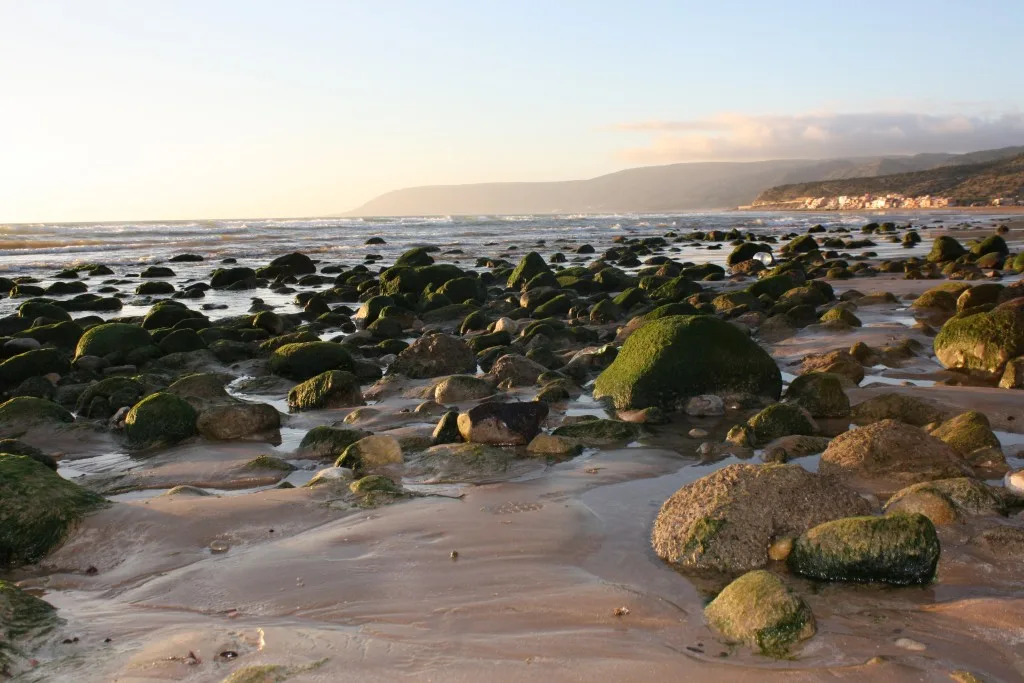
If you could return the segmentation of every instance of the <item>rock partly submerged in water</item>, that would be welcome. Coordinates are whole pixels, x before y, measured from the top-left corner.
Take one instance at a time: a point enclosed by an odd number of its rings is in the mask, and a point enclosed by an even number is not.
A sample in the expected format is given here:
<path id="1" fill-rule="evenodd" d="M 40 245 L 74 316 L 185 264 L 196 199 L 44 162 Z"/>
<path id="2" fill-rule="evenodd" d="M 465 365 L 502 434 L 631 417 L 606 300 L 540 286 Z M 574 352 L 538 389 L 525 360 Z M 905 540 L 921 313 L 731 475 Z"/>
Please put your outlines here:
<path id="1" fill-rule="evenodd" d="M 362 406 L 364 402 L 358 378 L 350 372 L 335 370 L 330 370 L 319 374 L 301 383 L 290 390 L 287 399 L 290 410 L 296 412 Z"/>
<path id="2" fill-rule="evenodd" d="M 849 399 L 844 390 L 842 381 L 838 376 L 823 372 L 811 372 L 797 377 L 791 382 L 784 396 L 784 400 L 806 409 L 813 418 L 838 418 L 850 415 L 851 409 Z"/>
<path id="3" fill-rule="evenodd" d="M 475 374 L 477 369 L 476 356 L 466 342 L 456 337 L 441 333 L 423 335 L 401 352 L 389 371 L 414 379 L 425 379 L 456 374 Z"/>
<path id="4" fill-rule="evenodd" d="M 787 559 L 788 567 L 797 574 L 818 580 L 868 583 L 874 582 L 904 585 L 929 583 L 934 577 L 940 554 L 940 543 L 933 524 L 925 515 L 915 514 L 894 514 L 881 517 L 866 516 L 846 518 L 824 523 L 809 530 L 797 538 Z"/>
<path id="5" fill-rule="evenodd" d="M 549 411 L 548 405 L 540 401 L 527 402 L 509 403 L 487 402 L 474 407 L 467 412 L 459 415 L 457 422 L 461 436 L 467 442 L 496 445 L 526 445 L 539 433 L 541 426 Z"/>
<path id="6" fill-rule="evenodd" d="M 895 420 L 914 426 L 921 427 L 936 422 L 940 422 L 950 417 L 951 412 L 936 402 L 897 392 L 887 392 L 870 398 L 852 407 L 852 418 L 855 423 L 863 425 L 884 420 Z"/>
<path id="7" fill-rule="evenodd" d="M 679 489 L 662 507 L 655 522 L 652 540 L 655 551 L 663 559 L 682 569 L 718 571 L 736 573 L 763 567 L 768 561 L 767 547 L 775 537 L 795 536 L 820 523 L 842 517 L 869 513 L 869 504 L 853 491 L 829 478 L 808 472 L 798 465 L 768 464 L 764 465 L 734 464 L 723 468 Z"/>
<path id="8" fill-rule="evenodd" d="M 159 392 L 150 395 L 132 407 L 125 419 L 125 434 L 131 447 L 142 449 L 171 446 L 196 434 L 196 411 L 186 400 L 176 395 L 165 392 Z"/>
<path id="9" fill-rule="evenodd" d="M 964 521 L 968 518 L 978 516 L 993 516 L 1001 514 L 1005 507 L 1002 498 L 990 487 L 983 482 L 965 477 L 919 483 L 905 488 L 892 496 L 885 504 L 885 511 L 889 513 L 898 512 L 924 514 L 937 526 Z"/>
<path id="10" fill-rule="evenodd" d="M 29 457 L 0 454 L 0 560 L 0 568 L 11 568 L 38 561 L 62 543 L 74 526 L 84 515 L 105 505 L 105 501 L 102 497 L 63 478 L 51 469 Z"/>
<path id="11" fill-rule="evenodd" d="M 596 447 L 617 444 L 623 444 L 633 441 L 640 435 L 641 429 L 637 424 L 617 420 L 599 419 L 585 420 L 561 426 L 553 431 L 553 435 L 568 439 L 580 445 L 588 447 Z"/>
<path id="12" fill-rule="evenodd" d="M 619 411 L 653 407 L 674 410 L 691 397 L 703 394 L 743 394 L 778 399 L 782 389 L 781 372 L 771 356 L 734 325 L 711 316 L 670 316 L 645 323 L 630 336 L 611 365 L 598 376 L 594 386 L 594 398 L 608 398 Z"/>
<path id="13" fill-rule="evenodd" d="M 0 676 L 16 675 L 22 667 L 22 660 L 26 659 L 34 641 L 50 633 L 59 623 L 56 610 L 52 605 L 34 596 L 27 593 L 8 581 L 0 580 Z"/>
<path id="14" fill-rule="evenodd" d="M 268 364 L 271 373 L 297 381 L 303 382 L 320 374 L 332 370 L 352 371 L 355 366 L 351 356 L 345 348 L 339 344 L 321 341 L 286 344 L 275 350 L 271 356 Z"/>
<path id="15" fill-rule="evenodd" d="M 731 583 L 705 608 L 704 613 L 710 625 L 732 641 L 741 642 L 768 656 L 783 657 L 794 643 L 812 637 L 815 632 L 815 623 L 811 611 L 802 598 L 796 595 L 775 575 L 765 570 L 754 570 L 743 575 Z"/>
<path id="16" fill-rule="evenodd" d="M 989 311 L 957 316 L 946 322 L 934 340 L 934 349 L 937 359 L 946 368 L 965 370 L 987 379 L 1000 380 L 1008 361 L 1024 354 L 1024 298 L 1018 298 L 1001 304 Z"/>

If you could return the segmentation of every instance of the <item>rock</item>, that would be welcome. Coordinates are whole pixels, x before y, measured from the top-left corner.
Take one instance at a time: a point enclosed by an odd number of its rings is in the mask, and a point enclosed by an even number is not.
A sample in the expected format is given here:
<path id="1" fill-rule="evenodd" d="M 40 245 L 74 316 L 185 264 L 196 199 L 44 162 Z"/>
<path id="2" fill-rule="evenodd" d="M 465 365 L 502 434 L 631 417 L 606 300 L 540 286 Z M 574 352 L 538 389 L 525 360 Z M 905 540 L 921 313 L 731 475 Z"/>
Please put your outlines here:
<path id="1" fill-rule="evenodd" d="M 746 335 L 731 324 L 710 316 L 670 316 L 645 323 L 628 338 L 615 360 L 595 381 L 594 398 L 611 400 L 617 410 L 641 409 L 653 406 L 671 411 L 694 396 L 711 393 L 718 394 L 741 393 L 778 399 L 782 389 L 781 374 L 773 358 Z"/>
<path id="2" fill-rule="evenodd" d="M 443 379 L 432 387 L 434 400 L 441 404 L 461 403 L 466 401 L 482 399 L 495 395 L 495 386 L 487 380 L 468 375 L 453 375 Z"/>
<path id="3" fill-rule="evenodd" d="M 550 269 L 541 256 L 535 252 L 530 252 L 523 256 L 520 262 L 510 275 L 507 281 L 507 287 L 511 289 L 517 289 L 524 285 L 533 278 L 543 273 L 550 272 Z"/>
<path id="4" fill-rule="evenodd" d="M 533 455 L 557 457 L 568 457 L 576 455 L 582 451 L 582 447 L 577 440 L 560 436 L 543 434 L 539 434 L 530 441 L 527 447 L 527 451 Z"/>
<path id="5" fill-rule="evenodd" d="M 125 434 L 132 448 L 168 447 L 194 435 L 196 431 L 196 412 L 188 402 L 176 395 L 164 392 L 158 392 L 147 397 L 131 408 L 125 419 Z"/>
<path id="6" fill-rule="evenodd" d="M 634 441 L 640 435 L 640 429 L 638 425 L 628 422 L 604 419 L 594 419 L 563 425 L 554 430 L 553 435 L 569 439 L 583 446 L 590 447 L 604 446 Z"/>
<path id="7" fill-rule="evenodd" d="M 952 261 L 966 254 L 967 251 L 955 238 L 947 236 L 939 236 L 934 240 L 931 250 L 927 256 L 927 261 L 937 263 Z"/>
<path id="8" fill-rule="evenodd" d="M 256 457 L 242 465 L 240 469 L 246 471 L 264 471 L 291 472 L 297 469 L 296 467 L 284 460 L 273 456 L 264 454 Z"/>
<path id="9" fill-rule="evenodd" d="M 149 332 L 137 326 L 123 323 L 105 323 L 90 328 L 82 336 L 76 348 L 76 358 L 87 356 L 95 356 L 104 357 L 115 353 L 125 355 L 134 350 L 151 345 L 152 341 Z"/>
<path id="10" fill-rule="evenodd" d="M 476 357 L 465 341 L 447 334 L 438 333 L 423 335 L 401 352 L 388 373 L 398 373 L 413 379 L 424 379 L 455 374 L 475 374 L 477 369 Z"/>
<path id="11" fill-rule="evenodd" d="M 841 323 L 851 327 L 861 327 L 863 322 L 850 310 L 846 306 L 840 305 L 830 309 L 819 318 L 819 322 L 824 323 Z"/>
<path id="12" fill-rule="evenodd" d="M 983 414 L 977 411 L 968 411 L 944 422 L 930 432 L 932 436 L 941 440 L 950 446 L 960 455 L 965 458 L 969 457 L 971 453 L 980 449 L 1001 449 L 1000 442 L 992 430 L 988 418 Z"/>
<path id="13" fill-rule="evenodd" d="M 298 412 L 312 410 L 333 409 L 359 406 L 364 404 L 358 378 L 349 371 L 329 370 L 301 383 L 290 390 L 287 398 L 290 411 Z"/>
<path id="14" fill-rule="evenodd" d="M 179 378 L 166 389 L 167 392 L 188 400 L 193 406 L 199 406 L 211 402 L 226 402 L 232 400 L 224 387 L 234 379 L 232 375 L 221 373 L 196 373 Z"/>
<path id="15" fill-rule="evenodd" d="M 711 570 L 736 573 L 763 567 L 768 562 L 767 550 L 773 538 L 798 535 L 817 524 L 849 515 L 866 514 L 869 510 L 868 503 L 854 492 L 831 479 L 808 472 L 798 465 L 763 465 L 736 464 L 727 466 L 681 488 L 662 506 L 655 523 L 652 539 L 654 550 L 663 559 L 685 570 Z"/>
<path id="16" fill-rule="evenodd" d="M 526 445 L 539 433 L 541 424 L 548 414 L 548 404 L 537 402 L 509 403 L 485 402 L 458 416 L 458 425 L 461 436 L 467 442 L 497 445 Z"/>
<path id="17" fill-rule="evenodd" d="M 1024 553 L 1024 528 L 999 525 L 984 530 L 971 540 L 972 544 L 977 546 L 996 557 L 1017 562 Z"/>
<path id="18" fill-rule="evenodd" d="M 74 417 L 60 405 L 44 399 L 25 396 L 12 398 L 0 405 L 0 437 L 5 438 L 20 436 L 33 429 L 45 427 L 49 429 L 58 428 L 74 421 Z"/>
<path id="19" fill-rule="evenodd" d="M 766 570 L 756 570 L 743 575 L 731 583 L 705 608 L 704 613 L 710 625 L 731 640 L 744 643 L 768 656 L 783 657 L 795 642 L 809 638 L 815 634 L 815 624 L 812 613 L 804 601 L 788 589 L 778 577 Z"/>
<path id="20" fill-rule="evenodd" d="M 356 429 L 348 429 L 325 426 L 319 426 L 312 429 L 303 437 L 299 447 L 299 454 L 305 457 L 334 459 L 341 455 L 348 446 L 371 434 L 367 431 Z"/>
<path id="21" fill-rule="evenodd" d="M 136 404 L 144 394 L 146 390 L 142 383 L 127 377 L 109 377 L 89 386 L 79 395 L 75 410 L 82 418 L 107 420 L 122 407 L 130 407 Z"/>
<path id="22" fill-rule="evenodd" d="M 358 495 L 365 495 L 374 493 L 399 494 L 401 489 L 389 478 L 381 475 L 368 475 L 357 480 L 351 483 L 349 487 L 351 492 Z"/>
<path id="23" fill-rule="evenodd" d="M 895 420 L 918 427 L 945 420 L 952 412 L 935 402 L 895 392 L 887 392 L 873 397 L 852 407 L 852 418 L 855 423 L 863 425 L 884 420 Z"/>
<path id="24" fill-rule="evenodd" d="M 763 444 L 778 438 L 791 435 L 815 435 L 818 431 L 818 427 L 807 411 L 796 405 L 785 403 L 776 403 L 764 409 L 749 419 L 747 423 L 753 431 L 754 440 L 758 444 Z"/>
<path id="25" fill-rule="evenodd" d="M 335 466 L 348 467 L 358 474 L 367 473 L 383 467 L 402 464 L 404 460 L 401 446 L 398 440 L 388 435 L 372 435 L 363 438 L 348 446 L 336 462 Z"/>
<path id="26" fill-rule="evenodd" d="M 720 416 L 725 414 L 725 406 L 722 398 L 712 394 L 706 394 L 693 397 L 687 401 L 685 408 L 685 412 L 688 416 L 695 417 Z"/>
<path id="27" fill-rule="evenodd" d="M 823 452 L 829 445 L 830 439 L 824 437 L 801 435 L 790 435 L 773 440 L 764 446 L 764 452 L 762 459 L 766 462 L 787 462 L 793 459 Z"/>
<path id="28" fill-rule="evenodd" d="M 352 358 L 346 349 L 339 344 L 321 341 L 286 344 L 274 351 L 270 358 L 268 367 L 272 373 L 290 379 L 301 382 L 312 378 L 322 373 L 332 370 L 352 371 L 354 367 Z"/>
<path id="29" fill-rule="evenodd" d="M 275 441 L 280 438 L 279 431 L 281 425 L 280 413 L 270 404 L 239 402 L 216 405 L 204 409 L 199 415 L 195 425 L 197 431 L 205 438 L 215 440 L 253 439 Z"/>
<path id="30" fill-rule="evenodd" d="M 27 652 L 35 645 L 34 641 L 48 635 L 60 625 L 55 608 L 48 603 L 22 590 L 11 582 L 0 580 L 0 663 L 0 671 L 4 677 L 20 674 L 22 670 L 34 667 L 37 663 L 33 661 L 24 661 Z"/>
<path id="31" fill-rule="evenodd" d="M 414 465 L 407 464 L 407 471 L 425 483 L 481 483 L 506 478 L 521 471 L 516 460 L 510 452 L 504 449 L 479 443 L 454 443 L 433 446 L 417 457 Z M 534 468 L 537 464 L 530 459 L 529 468 Z"/>
<path id="32" fill-rule="evenodd" d="M 737 247 L 726 257 L 726 265 L 730 267 L 734 267 L 739 264 L 754 259 L 754 255 L 758 253 L 765 252 L 771 253 L 772 249 L 770 245 L 764 243 L 752 242 L 745 242 Z"/>
<path id="33" fill-rule="evenodd" d="M 895 514 L 882 517 L 852 517 L 823 523 L 799 535 L 786 562 L 791 571 L 809 578 L 828 581 L 875 582 L 898 585 L 927 584 L 933 579 L 940 554 L 940 545 L 933 523 L 922 514 Z"/>
<path id="34" fill-rule="evenodd" d="M 105 500 L 100 496 L 65 479 L 44 465 L 27 456 L 0 455 L 0 524 L 0 568 L 11 569 L 26 564 L 37 562 L 62 543 L 80 519 L 88 513 L 105 505 Z M 7 615 L 0 611 L 0 629 L 9 623 Z M 0 658 L 4 650 L 0 646 Z"/>
<path id="35" fill-rule="evenodd" d="M 490 373 L 496 380 L 500 384 L 512 387 L 523 386 L 531 386 L 535 384 L 540 376 L 549 370 L 546 367 L 526 357 L 516 354 L 506 354 L 498 358 L 490 369 Z"/>
<path id="36" fill-rule="evenodd" d="M 354 480 L 354 472 L 349 468 L 335 466 L 319 470 L 310 480 L 305 486 L 312 488 L 325 485 L 334 485 L 340 483 L 347 484 Z"/>
<path id="37" fill-rule="evenodd" d="M 963 477 L 919 483 L 903 489 L 894 494 L 885 504 L 885 512 L 890 513 L 900 512 L 925 514 L 936 526 L 960 521 L 973 516 L 994 516 L 1002 513 L 1004 506 L 1002 501 L 991 488 L 982 482 L 970 478 Z"/>
<path id="38" fill-rule="evenodd" d="M 175 496 L 206 497 L 214 495 L 201 488 L 188 485 L 179 485 L 168 490 L 160 496 L 168 497 Z"/>
<path id="39" fill-rule="evenodd" d="M 432 434 L 432 444 L 436 445 L 461 442 L 462 440 L 458 425 L 458 420 L 459 414 L 457 410 L 453 410 L 445 413 L 438 422 Z"/>
<path id="40" fill-rule="evenodd" d="M 0 454 L 16 455 L 29 457 L 55 471 L 59 468 L 55 459 L 36 448 L 15 439 L 0 439 Z"/>
<path id="41" fill-rule="evenodd" d="M 1024 498 L 1024 470 L 1016 470 L 1018 471 L 1008 472 L 1004 477 L 1004 485 L 1008 493 L 1020 498 Z"/>
<path id="42" fill-rule="evenodd" d="M 986 379 L 999 380 L 1010 360 L 1024 354 L 1024 298 L 1009 301 L 997 306 L 990 311 L 956 316 L 947 321 L 934 339 L 934 348 L 937 359 L 946 368 L 965 370 Z"/>
<path id="43" fill-rule="evenodd" d="M 946 444 L 916 427 L 892 420 L 883 420 L 862 428 L 851 430 L 834 438 L 822 456 L 819 468 L 821 474 L 834 476 L 856 488 L 878 493 L 891 492 L 918 482 L 959 477 L 969 473 L 954 450 Z"/>
<path id="44" fill-rule="evenodd" d="M 819 354 L 810 354 L 805 357 L 801 366 L 801 374 L 822 373 L 837 375 L 843 383 L 852 386 L 857 386 L 864 378 L 865 374 L 863 366 L 847 350 L 843 349 Z"/>
<path id="45" fill-rule="evenodd" d="M 999 388 L 1010 389 L 1024 389 L 1024 356 L 1020 356 L 1007 362 L 1002 376 L 999 383 Z"/>
<path id="46" fill-rule="evenodd" d="M 828 373 L 813 372 L 796 377 L 791 383 L 784 396 L 784 401 L 794 404 L 806 410 L 813 418 L 836 418 L 849 416 L 851 412 L 850 401 L 843 389 L 842 382 L 839 377 Z"/>
<path id="47" fill-rule="evenodd" d="M 66 374 L 70 369 L 70 363 L 63 353 L 54 349 L 37 349 L 21 353 L 5 360 L 0 365 L 0 386 L 13 388 L 29 378 L 38 377 L 52 373 L 60 375 Z"/>

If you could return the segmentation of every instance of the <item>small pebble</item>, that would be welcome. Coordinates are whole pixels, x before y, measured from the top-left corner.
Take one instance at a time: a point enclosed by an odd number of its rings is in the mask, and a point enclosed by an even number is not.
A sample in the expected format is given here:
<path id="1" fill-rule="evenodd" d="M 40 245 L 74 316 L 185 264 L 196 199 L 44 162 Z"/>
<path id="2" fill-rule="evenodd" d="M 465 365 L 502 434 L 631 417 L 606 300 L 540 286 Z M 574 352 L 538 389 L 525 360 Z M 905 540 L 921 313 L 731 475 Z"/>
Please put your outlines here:
<path id="1" fill-rule="evenodd" d="M 903 637 L 896 640 L 894 644 L 903 649 L 911 651 L 924 651 L 928 648 L 924 644 L 908 638 Z"/>
<path id="2" fill-rule="evenodd" d="M 708 436 L 708 432 L 706 430 L 698 428 L 692 428 L 688 433 L 689 436 L 696 439 L 701 438 L 705 438 Z"/>

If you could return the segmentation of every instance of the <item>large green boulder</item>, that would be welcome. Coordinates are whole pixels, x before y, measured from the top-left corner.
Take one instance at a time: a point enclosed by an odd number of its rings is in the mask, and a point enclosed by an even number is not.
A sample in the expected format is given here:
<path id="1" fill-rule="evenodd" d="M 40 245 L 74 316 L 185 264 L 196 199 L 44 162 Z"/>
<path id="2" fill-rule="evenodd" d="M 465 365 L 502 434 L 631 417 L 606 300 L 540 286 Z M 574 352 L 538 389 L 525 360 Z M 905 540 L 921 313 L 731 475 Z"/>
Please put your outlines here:
<path id="1" fill-rule="evenodd" d="M 43 318 L 56 321 L 70 321 L 71 317 L 68 312 L 63 309 L 50 300 L 39 299 L 27 300 L 18 307 L 18 315 L 23 318 L 30 319 Z"/>
<path id="2" fill-rule="evenodd" d="M 73 415 L 57 404 L 40 398 L 23 396 L 13 398 L 0 405 L 0 437 L 17 437 L 35 428 L 44 427 L 50 428 L 62 426 L 74 421 Z"/>
<path id="3" fill-rule="evenodd" d="M 81 416 L 91 419 L 106 419 L 115 414 L 118 409 L 135 405 L 146 391 L 145 386 L 140 382 L 132 378 L 120 376 L 106 378 L 87 387 L 79 396 L 75 410 Z"/>
<path id="4" fill-rule="evenodd" d="M 128 413 L 125 419 L 125 434 L 132 448 L 150 448 L 171 446 L 196 434 L 196 410 L 184 399 L 171 393 L 159 392 L 147 397 L 135 405 Z"/>
<path id="5" fill-rule="evenodd" d="M 162 302 L 153 306 L 143 320 L 142 327 L 147 330 L 152 330 L 172 327 L 180 321 L 203 317 L 202 315 L 175 301 L 176 302 Z"/>
<path id="6" fill-rule="evenodd" d="M 89 356 L 96 356 L 103 357 L 115 353 L 126 354 L 136 349 L 151 345 L 152 341 L 149 332 L 138 326 L 124 323 L 107 323 L 92 327 L 83 334 L 76 348 L 76 357 Z"/>
<path id="7" fill-rule="evenodd" d="M 940 554 L 940 543 L 933 523 L 923 514 L 897 514 L 882 517 L 864 516 L 836 520 L 824 523 L 809 530 L 796 539 L 787 560 L 790 570 L 805 577 L 826 581 L 875 582 L 899 585 L 928 584 L 934 577 Z"/>
<path id="8" fill-rule="evenodd" d="M 640 435 L 640 428 L 637 424 L 615 420 L 596 419 L 583 421 L 561 426 L 553 431 L 553 435 L 571 439 L 578 444 L 589 447 L 619 444 L 635 440 Z"/>
<path id="9" fill-rule="evenodd" d="M 777 400 L 781 394 L 782 382 L 780 370 L 770 355 L 735 326 L 711 316 L 670 316 L 645 323 L 628 338 L 614 362 L 598 376 L 594 386 L 594 398 L 610 400 L 618 410 L 653 408 L 673 409 L 680 403 L 696 395 L 709 394 L 748 394 Z"/>
<path id="10" fill-rule="evenodd" d="M 955 260 L 968 252 L 955 238 L 947 236 L 940 236 L 935 239 L 931 249 L 927 257 L 927 261 L 934 263 L 940 263 Z"/>
<path id="11" fill-rule="evenodd" d="M 0 528 L 0 568 L 7 569 L 38 561 L 63 542 L 74 526 L 85 514 L 101 507 L 105 502 L 102 497 L 65 479 L 49 468 L 30 457 L 0 454 Z M 0 625 L 5 621 L 0 614 Z"/>
<path id="12" fill-rule="evenodd" d="M 269 360 L 269 369 L 274 374 L 301 382 L 331 370 L 351 371 L 354 366 L 353 359 L 344 347 L 336 343 L 319 341 L 283 345 L 274 351 Z"/>
<path id="13" fill-rule="evenodd" d="M 293 388 L 288 395 L 289 409 L 296 412 L 312 410 L 343 408 L 364 405 L 358 378 L 350 372 L 335 370 L 331 370 L 317 375 Z"/>
<path id="14" fill-rule="evenodd" d="M 1009 254 L 1009 249 L 1004 239 L 998 235 L 991 235 L 975 245 L 971 249 L 971 253 L 976 256 L 983 256 L 987 254 L 998 254 L 1005 255 Z"/>
<path id="15" fill-rule="evenodd" d="M 486 299 L 486 288 L 480 279 L 473 277 L 457 277 L 446 282 L 437 289 L 437 294 L 442 295 L 446 297 L 453 302 L 460 303 L 470 300 L 482 302 Z"/>
<path id="16" fill-rule="evenodd" d="M 837 376 L 829 373 L 819 372 L 811 372 L 797 377 L 791 382 L 785 394 L 785 400 L 803 408 L 814 418 L 836 418 L 849 416 L 851 412 L 850 400 L 843 389 L 842 380 Z"/>
<path id="17" fill-rule="evenodd" d="M 356 429 L 348 429 L 325 426 L 319 426 L 312 429 L 305 435 L 300 443 L 299 452 L 308 457 L 321 458 L 335 458 L 343 453 L 348 446 L 369 435 L 367 431 Z"/>
<path id="18" fill-rule="evenodd" d="M 0 363 L 0 386 L 13 387 L 32 377 L 37 377 L 52 373 L 62 375 L 70 371 L 70 364 L 65 354 L 54 349 L 40 348 L 16 355 Z"/>
<path id="19" fill-rule="evenodd" d="M 180 328 L 172 331 L 161 339 L 157 345 L 164 354 L 181 353 L 195 351 L 206 348 L 206 344 L 195 330 L 187 328 Z"/>
<path id="20" fill-rule="evenodd" d="M 959 454 L 965 457 L 980 449 L 999 449 L 1002 445 L 991 428 L 988 417 L 983 413 L 971 410 L 956 416 L 944 422 L 930 432 L 931 436 L 938 438 L 950 446 Z"/>
<path id="21" fill-rule="evenodd" d="M 964 370 L 983 378 L 999 380 L 1009 359 L 1024 355 L 1024 298 L 1007 301 L 989 311 L 956 316 L 947 321 L 934 339 L 934 348 L 937 359 L 946 368 Z"/>
<path id="22" fill-rule="evenodd" d="M 519 288 L 541 273 L 550 272 L 550 269 L 542 257 L 537 252 L 530 252 L 523 256 L 520 262 L 510 275 L 507 281 L 507 287 L 512 289 Z"/>
<path id="23" fill-rule="evenodd" d="M 729 255 L 726 260 L 726 264 L 731 267 L 748 260 L 753 259 L 757 253 L 768 252 L 769 254 L 772 250 L 770 245 L 764 243 L 750 242 L 745 242 L 734 249 Z"/>
<path id="24" fill-rule="evenodd" d="M 28 668 L 34 665 L 26 660 L 28 653 L 26 649 L 32 647 L 33 641 L 49 634 L 59 623 L 55 608 L 45 601 L 22 590 L 12 583 L 0 579 L 0 676 L 15 675 L 24 664 Z"/>
<path id="25" fill-rule="evenodd" d="M 415 247 L 400 255 L 394 265 L 401 266 L 408 266 L 413 267 L 428 266 L 434 264 L 434 259 L 429 255 L 430 248 L 426 247 Z"/>
<path id="26" fill-rule="evenodd" d="M 749 419 L 747 423 L 753 433 L 756 444 L 761 445 L 784 436 L 797 435 L 805 435 L 810 436 L 818 433 L 818 427 L 805 409 L 792 403 L 776 403 L 767 407 Z"/>
<path id="27" fill-rule="evenodd" d="M 778 577 L 765 570 L 756 570 L 743 575 L 731 583 L 705 608 L 704 613 L 710 625 L 731 640 L 744 643 L 769 656 L 784 657 L 795 642 L 809 638 L 815 633 L 815 624 L 812 613 L 804 601 L 788 589 Z"/>

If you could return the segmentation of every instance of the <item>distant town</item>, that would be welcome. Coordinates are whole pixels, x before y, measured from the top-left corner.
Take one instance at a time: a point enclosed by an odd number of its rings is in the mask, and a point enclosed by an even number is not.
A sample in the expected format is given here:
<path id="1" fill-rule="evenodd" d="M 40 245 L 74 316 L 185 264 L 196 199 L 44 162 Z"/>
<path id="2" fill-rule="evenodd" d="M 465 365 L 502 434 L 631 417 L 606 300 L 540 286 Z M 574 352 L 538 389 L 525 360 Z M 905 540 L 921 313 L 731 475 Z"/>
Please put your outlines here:
<path id="1" fill-rule="evenodd" d="M 907 196 L 899 193 L 875 194 L 868 193 L 861 195 L 851 195 L 803 197 L 782 201 L 769 201 L 757 200 L 750 205 L 737 207 L 741 210 L 792 210 L 825 211 L 900 209 L 932 209 L 965 206 L 994 206 L 998 207 L 1015 206 L 1024 206 L 1024 197 L 1000 197 L 987 202 L 962 202 L 946 196 L 925 195 L 917 196 Z"/>

